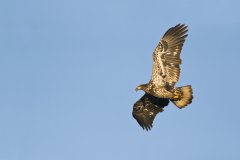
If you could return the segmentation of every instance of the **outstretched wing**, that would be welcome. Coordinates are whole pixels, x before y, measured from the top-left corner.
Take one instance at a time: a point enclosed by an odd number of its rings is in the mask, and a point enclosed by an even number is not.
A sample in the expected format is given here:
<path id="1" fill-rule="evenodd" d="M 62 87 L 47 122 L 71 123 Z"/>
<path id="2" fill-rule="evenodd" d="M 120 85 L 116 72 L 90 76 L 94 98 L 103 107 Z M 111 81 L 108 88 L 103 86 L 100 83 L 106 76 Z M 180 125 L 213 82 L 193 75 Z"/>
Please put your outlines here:
<path id="1" fill-rule="evenodd" d="M 143 96 L 134 104 L 132 114 L 142 128 L 148 130 L 146 131 L 151 130 L 153 122 L 156 116 L 159 112 L 162 112 L 164 107 L 168 105 L 169 101 L 168 99 L 157 98 L 146 93 L 144 96 Z"/>
<path id="2" fill-rule="evenodd" d="M 153 54 L 153 61 L 152 78 L 151 80 L 154 84 L 159 85 L 165 85 L 166 82 L 169 86 L 174 86 L 177 81 L 179 80 L 180 72 L 180 66 L 181 62 L 180 55 L 182 48 L 183 45 L 187 36 L 187 34 L 186 34 L 188 30 L 186 25 L 182 24 L 179 24 L 174 27 L 170 28 L 164 35 L 155 49 L 154 53 Z"/>

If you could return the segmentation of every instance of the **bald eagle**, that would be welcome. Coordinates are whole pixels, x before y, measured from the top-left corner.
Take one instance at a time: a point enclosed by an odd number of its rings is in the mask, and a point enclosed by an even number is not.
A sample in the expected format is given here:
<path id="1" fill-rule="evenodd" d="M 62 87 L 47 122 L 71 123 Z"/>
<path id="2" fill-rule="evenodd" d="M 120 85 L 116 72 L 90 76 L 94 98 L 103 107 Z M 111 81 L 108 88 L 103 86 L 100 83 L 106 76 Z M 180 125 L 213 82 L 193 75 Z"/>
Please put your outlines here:
<path id="1" fill-rule="evenodd" d="M 180 110 L 192 102 L 193 96 L 192 89 L 191 85 L 187 85 L 182 87 L 175 87 L 175 85 L 178 81 L 180 76 L 180 65 L 182 62 L 180 56 L 181 51 L 186 38 L 188 30 L 186 24 L 179 24 L 167 30 L 167 32 L 163 36 L 155 49 L 153 53 L 153 59 L 152 76 L 150 81 L 146 84 L 142 84 L 136 87 L 136 91 L 141 90 L 145 91 L 145 95 L 134 104 L 132 114 L 137 121 L 143 129 L 150 130 L 152 126 L 153 121 L 156 115 L 160 112 L 162 112 L 164 107 L 168 105 L 169 100 L 175 104 Z"/>
<path id="2" fill-rule="evenodd" d="M 142 90 L 149 94 L 159 98 L 165 98 L 169 99 L 180 109 L 186 106 L 191 103 L 193 98 L 191 85 L 180 87 L 175 87 L 176 82 L 179 80 L 180 72 L 180 66 L 181 62 L 180 55 L 185 38 L 187 37 L 187 26 L 183 24 L 179 24 L 174 27 L 170 28 L 163 36 L 154 51 L 153 56 L 153 60 L 152 75 L 151 79 L 149 83 L 140 85 L 136 87 L 136 91 L 138 90 Z"/>

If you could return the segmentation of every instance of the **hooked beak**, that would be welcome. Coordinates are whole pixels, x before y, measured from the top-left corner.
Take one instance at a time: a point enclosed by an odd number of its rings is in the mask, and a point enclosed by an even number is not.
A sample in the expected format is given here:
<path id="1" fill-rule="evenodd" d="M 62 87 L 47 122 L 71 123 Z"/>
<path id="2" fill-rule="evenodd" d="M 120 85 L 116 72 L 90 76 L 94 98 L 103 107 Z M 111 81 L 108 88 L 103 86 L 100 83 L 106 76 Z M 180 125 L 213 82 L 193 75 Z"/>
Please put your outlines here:
<path id="1" fill-rule="evenodd" d="M 139 86 L 135 88 L 136 93 L 138 90 L 139 90 Z"/>

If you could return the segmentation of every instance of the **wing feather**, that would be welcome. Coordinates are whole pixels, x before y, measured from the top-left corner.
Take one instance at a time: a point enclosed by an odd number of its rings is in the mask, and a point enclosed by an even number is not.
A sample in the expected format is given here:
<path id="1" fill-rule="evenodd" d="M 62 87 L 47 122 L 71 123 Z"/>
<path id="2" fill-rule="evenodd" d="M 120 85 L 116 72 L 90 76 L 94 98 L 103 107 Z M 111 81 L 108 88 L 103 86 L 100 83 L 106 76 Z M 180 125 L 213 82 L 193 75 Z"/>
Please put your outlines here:
<path id="1" fill-rule="evenodd" d="M 165 85 L 167 82 L 169 86 L 174 86 L 177 81 L 179 80 L 180 74 L 180 65 L 182 62 L 180 56 L 181 51 L 184 43 L 187 36 L 187 32 L 188 30 L 186 25 L 182 24 L 179 24 L 174 27 L 170 28 L 163 36 L 155 50 L 153 54 L 153 64 L 152 77 L 151 81 L 157 85 Z"/>
<path id="2" fill-rule="evenodd" d="M 147 94 L 146 94 L 143 96 L 134 104 L 132 114 L 142 128 L 148 130 L 146 131 L 151 130 L 153 122 L 156 116 L 159 112 L 162 112 L 164 107 L 168 105 L 169 101 L 168 99 L 157 98 L 151 95 Z"/>

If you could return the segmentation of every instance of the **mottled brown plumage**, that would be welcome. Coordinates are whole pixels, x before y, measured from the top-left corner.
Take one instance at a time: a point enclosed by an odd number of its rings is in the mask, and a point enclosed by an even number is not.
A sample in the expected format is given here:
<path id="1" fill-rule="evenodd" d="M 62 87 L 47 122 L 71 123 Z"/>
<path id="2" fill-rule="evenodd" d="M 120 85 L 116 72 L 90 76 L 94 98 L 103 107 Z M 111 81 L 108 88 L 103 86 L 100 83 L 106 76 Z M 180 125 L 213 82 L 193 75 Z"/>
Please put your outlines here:
<path id="1" fill-rule="evenodd" d="M 169 100 L 173 102 L 179 109 L 183 108 L 192 102 L 193 97 L 192 93 L 192 89 L 191 85 L 180 87 L 175 87 L 175 85 L 178 81 L 180 76 L 180 65 L 182 62 L 180 55 L 184 43 L 187 36 L 187 26 L 183 24 L 179 24 L 174 27 L 170 28 L 163 36 L 154 51 L 153 56 L 153 60 L 152 75 L 151 79 L 149 83 L 140 85 L 136 87 L 136 90 L 141 90 L 145 91 L 145 95 L 139 100 L 134 104 L 132 113 L 134 117 L 143 129 L 150 130 L 152 126 L 153 121 L 155 117 L 158 113 L 163 111 L 163 107 L 168 105 Z"/>
<path id="2" fill-rule="evenodd" d="M 164 35 L 161 39 L 154 51 L 153 56 L 153 60 L 152 75 L 151 79 L 148 84 L 139 85 L 135 90 L 143 90 L 147 93 L 156 97 L 161 98 L 167 98 L 173 101 L 173 102 L 177 107 L 182 108 L 191 103 L 193 97 L 192 94 L 192 89 L 190 85 L 182 87 L 175 87 L 176 82 L 179 80 L 180 72 L 180 66 L 181 62 L 180 55 L 183 45 L 187 36 L 187 26 L 183 24 L 179 24 L 174 27 L 170 28 Z"/>

